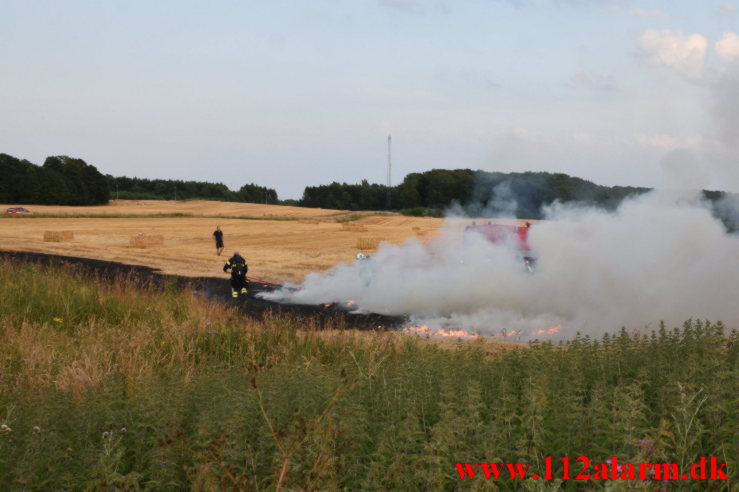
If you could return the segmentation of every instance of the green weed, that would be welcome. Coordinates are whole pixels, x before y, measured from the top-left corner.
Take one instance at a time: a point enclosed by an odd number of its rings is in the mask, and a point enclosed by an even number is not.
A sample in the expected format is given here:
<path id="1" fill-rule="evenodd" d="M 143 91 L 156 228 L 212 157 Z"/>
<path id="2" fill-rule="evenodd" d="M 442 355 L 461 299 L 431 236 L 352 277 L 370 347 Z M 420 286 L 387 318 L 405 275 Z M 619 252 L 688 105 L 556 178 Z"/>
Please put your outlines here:
<path id="1" fill-rule="evenodd" d="M 739 430 L 739 334 L 718 323 L 692 320 L 673 330 L 663 326 L 649 334 L 614 333 L 597 340 L 581 336 L 562 343 L 534 343 L 490 356 L 481 343 L 461 343 L 452 349 L 393 333 L 361 333 L 339 330 L 322 331 L 311 319 L 247 320 L 222 306 L 184 292 L 144 284 L 136 278 L 92 278 L 70 267 L 0 263 L 0 426 L 0 483 L 5 490 L 555 490 L 733 490 L 731 481 L 698 482 L 526 481 L 460 481 L 454 463 L 526 463 L 541 471 L 544 458 L 585 455 L 598 463 L 617 455 L 621 462 L 674 462 L 686 466 L 702 456 L 717 456 L 733 474 L 737 471 Z"/>

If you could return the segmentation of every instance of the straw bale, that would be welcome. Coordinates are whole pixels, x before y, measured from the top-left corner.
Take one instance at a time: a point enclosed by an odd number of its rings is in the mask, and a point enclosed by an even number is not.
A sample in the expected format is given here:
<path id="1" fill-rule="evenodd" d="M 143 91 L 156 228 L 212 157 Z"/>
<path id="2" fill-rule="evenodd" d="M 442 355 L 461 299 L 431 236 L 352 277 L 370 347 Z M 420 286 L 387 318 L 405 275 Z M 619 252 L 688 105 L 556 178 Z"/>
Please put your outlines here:
<path id="1" fill-rule="evenodd" d="M 43 242 L 65 242 L 74 240 L 74 235 L 73 231 L 44 231 Z"/>
<path id="2" fill-rule="evenodd" d="M 375 250 L 383 239 L 375 237 L 358 237 L 357 240 L 357 248 L 361 250 Z"/>
<path id="3" fill-rule="evenodd" d="M 129 246 L 133 248 L 139 248 L 144 249 L 153 246 L 160 246 L 164 245 L 164 237 L 161 235 L 152 235 L 138 234 L 130 237 Z"/>

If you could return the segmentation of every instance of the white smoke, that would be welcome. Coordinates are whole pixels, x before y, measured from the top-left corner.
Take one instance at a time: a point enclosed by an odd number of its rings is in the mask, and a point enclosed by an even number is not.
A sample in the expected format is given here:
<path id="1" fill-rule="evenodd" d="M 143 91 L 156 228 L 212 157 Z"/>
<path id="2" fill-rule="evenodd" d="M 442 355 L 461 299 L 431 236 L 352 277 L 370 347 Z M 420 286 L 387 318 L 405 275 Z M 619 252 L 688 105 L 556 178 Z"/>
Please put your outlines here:
<path id="1" fill-rule="evenodd" d="M 512 247 L 490 243 L 479 234 L 464 240 L 463 228 L 468 222 L 449 218 L 435 240 L 426 245 L 414 239 L 400 246 L 384 243 L 370 259 L 335 266 L 326 273 L 309 273 L 301 284 L 266 295 L 271 299 L 297 303 L 314 304 L 354 300 L 356 308 L 374 313 L 411 315 L 414 323 L 479 332 L 484 335 L 508 333 L 519 339 L 537 338 L 537 332 L 561 325 L 558 336 L 570 337 L 577 331 L 595 335 L 625 327 L 633 329 L 656 326 L 661 319 L 673 326 L 691 318 L 718 320 L 739 328 L 739 307 L 735 300 L 739 287 L 739 238 L 727 235 L 722 224 L 712 216 L 709 206 L 690 193 L 662 191 L 627 200 L 613 213 L 593 209 L 553 206 L 547 212 L 547 220 L 531 226 L 529 240 L 538 258 L 535 273 L 529 274 Z"/>
<path id="2" fill-rule="evenodd" d="M 515 194 L 511 188 L 510 182 L 505 181 L 496 185 L 492 190 L 491 196 L 486 205 L 482 215 L 493 217 L 500 217 L 509 218 L 516 217 L 516 213 L 518 209 L 518 205 Z"/>

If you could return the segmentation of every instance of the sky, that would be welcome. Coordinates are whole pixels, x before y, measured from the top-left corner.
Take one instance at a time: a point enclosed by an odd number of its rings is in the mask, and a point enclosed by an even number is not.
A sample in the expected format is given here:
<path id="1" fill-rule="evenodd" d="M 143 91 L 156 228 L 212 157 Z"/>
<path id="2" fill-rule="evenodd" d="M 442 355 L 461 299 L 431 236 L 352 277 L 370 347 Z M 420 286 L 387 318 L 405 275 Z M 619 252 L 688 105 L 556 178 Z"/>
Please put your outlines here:
<path id="1" fill-rule="evenodd" d="M 0 151 L 41 165 L 48 155 L 76 156 L 112 175 L 222 182 L 234 190 L 249 182 L 277 189 L 280 198 L 300 198 L 305 186 L 341 182 L 386 182 L 387 136 L 392 135 L 393 184 L 408 174 L 435 168 L 564 172 L 602 184 L 660 187 L 695 187 L 739 192 L 739 1 L 651 0 L 358 0 L 262 1 L 0 0 Z"/>

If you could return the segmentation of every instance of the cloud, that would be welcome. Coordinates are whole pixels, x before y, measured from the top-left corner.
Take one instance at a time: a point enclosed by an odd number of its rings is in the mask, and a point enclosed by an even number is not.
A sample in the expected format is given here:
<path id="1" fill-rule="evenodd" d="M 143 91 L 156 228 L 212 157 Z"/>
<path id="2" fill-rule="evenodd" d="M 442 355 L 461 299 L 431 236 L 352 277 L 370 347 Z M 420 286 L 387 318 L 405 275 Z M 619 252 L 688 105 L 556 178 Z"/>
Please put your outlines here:
<path id="1" fill-rule="evenodd" d="M 708 42 L 707 38 L 699 34 L 686 35 L 679 31 L 674 32 L 670 30 L 650 30 L 645 31 L 639 41 L 640 47 L 650 63 L 669 67 L 686 77 L 696 79 L 702 76 L 706 56 L 708 49 Z"/>
<path id="2" fill-rule="evenodd" d="M 715 51 L 724 61 L 730 62 L 739 59 L 739 36 L 734 33 L 725 33 L 721 39 L 715 43 Z"/>

